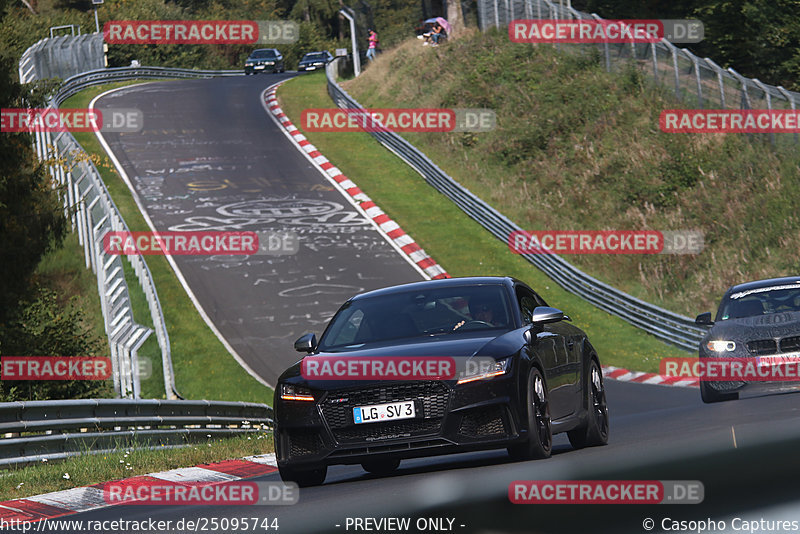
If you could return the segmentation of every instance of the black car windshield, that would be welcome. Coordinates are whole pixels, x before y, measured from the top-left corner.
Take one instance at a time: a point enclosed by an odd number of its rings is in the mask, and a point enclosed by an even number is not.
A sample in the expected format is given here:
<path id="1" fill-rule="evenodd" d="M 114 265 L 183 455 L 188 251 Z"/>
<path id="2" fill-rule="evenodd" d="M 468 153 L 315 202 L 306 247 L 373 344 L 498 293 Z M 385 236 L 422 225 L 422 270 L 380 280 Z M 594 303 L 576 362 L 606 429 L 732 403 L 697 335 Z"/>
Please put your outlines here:
<path id="1" fill-rule="evenodd" d="M 510 328 L 513 322 L 505 289 L 498 285 L 471 285 L 440 288 L 432 290 L 418 290 L 353 300 L 345 304 L 335 315 L 320 341 L 319 350 L 355 348 L 366 344 L 408 338 L 452 335 L 471 331 Z"/>
<path id="2" fill-rule="evenodd" d="M 273 50 L 266 49 L 264 50 L 257 50 L 253 52 L 250 56 L 251 59 L 258 59 L 273 58 L 278 57 Z"/>
<path id="3" fill-rule="evenodd" d="M 800 311 L 800 282 L 781 285 L 758 288 L 732 293 L 725 298 L 721 304 L 718 314 L 717 321 L 762 315 L 766 314 L 790 311 Z"/>
<path id="4" fill-rule="evenodd" d="M 309 53 L 305 55 L 304 56 L 302 60 L 305 61 L 323 61 L 326 59 L 324 53 Z"/>

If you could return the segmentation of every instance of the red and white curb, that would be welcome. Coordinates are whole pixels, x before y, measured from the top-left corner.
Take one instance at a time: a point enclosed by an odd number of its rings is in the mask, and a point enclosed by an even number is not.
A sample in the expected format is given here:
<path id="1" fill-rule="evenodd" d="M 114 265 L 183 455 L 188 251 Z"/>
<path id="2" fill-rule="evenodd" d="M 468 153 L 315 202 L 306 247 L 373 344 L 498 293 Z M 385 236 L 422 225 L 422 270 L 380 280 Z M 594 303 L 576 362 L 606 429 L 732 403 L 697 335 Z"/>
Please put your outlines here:
<path id="1" fill-rule="evenodd" d="M 349 195 L 357 206 L 367 215 L 388 238 L 395 248 L 402 252 L 427 277 L 431 279 L 450 278 L 447 272 L 430 257 L 400 226 L 387 215 L 349 178 L 345 175 L 326 158 L 307 139 L 289 119 L 279 106 L 276 96 L 276 91 L 280 83 L 271 87 L 264 93 L 266 107 L 285 130 L 298 149 L 308 157 L 321 171 L 330 180 L 341 190 Z"/>
<path id="2" fill-rule="evenodd" d="M 604 378 L 612 379 L 621 381 L 668 386 L 687 387 L 699 387 L 699 378 L 688 378 L 669 376 L 652 373 L 640 372 L 612 366 L 602 366 Z"/>
<path id="3" fill-rule="evenodd" d="M 116 505 L 107 503 L 104 497 L 104 487 L 111 482 L 105 482 L 86 487 L 75 488 L 8 501 L 0 502 L 0 524 L 18 524 L 45 520 Z M 167 481 L 188 487 L 197 487 L 210 486 L 269 474 L 277 471 L 277 465 L 274 453 L 255 456 L 251 456 L 238 460 L 231 460 L 210 464 L 206 464 L 137 476 L 114 482 L 136 487 L 157 485 Z"/>

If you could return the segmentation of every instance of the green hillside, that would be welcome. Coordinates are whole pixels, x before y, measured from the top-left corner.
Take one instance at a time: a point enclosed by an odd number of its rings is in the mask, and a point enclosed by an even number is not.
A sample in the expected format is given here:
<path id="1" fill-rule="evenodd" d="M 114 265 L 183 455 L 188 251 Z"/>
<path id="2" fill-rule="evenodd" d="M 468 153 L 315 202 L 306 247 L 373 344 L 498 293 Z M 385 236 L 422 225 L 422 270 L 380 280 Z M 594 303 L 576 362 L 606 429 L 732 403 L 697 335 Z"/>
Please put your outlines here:
<path id="1" fill-rule="evenodd" d="M 598 55 L 509 42 L 507 33 L 473 33 L 438 48 L 423 47 L 415 39 L 383 54 L 357 79 L 344 83 L 345 88 L 365 107 L 406 107 L 491 108 L 497 112 L 497 129 L 489 133 L 417 133 L 404 135 L 449 174 L 527 230 L 699 230 L 705 233 L 705 251 L 696 255 L 570 255 L 567 259 L 591 274 L 638 297 L 690 316 L 713 307 L 726 287 L 748 279 L 800 273 L 800 217 L 800 172 L 797 153 L 777 151 L 760 140 L 740 134 L 669 134 L 659 131 L 658 118 L 661 110 L 682 107 L 668 92 L 657 87 L 633 65 L 622 74 L 607 74 Z"/>

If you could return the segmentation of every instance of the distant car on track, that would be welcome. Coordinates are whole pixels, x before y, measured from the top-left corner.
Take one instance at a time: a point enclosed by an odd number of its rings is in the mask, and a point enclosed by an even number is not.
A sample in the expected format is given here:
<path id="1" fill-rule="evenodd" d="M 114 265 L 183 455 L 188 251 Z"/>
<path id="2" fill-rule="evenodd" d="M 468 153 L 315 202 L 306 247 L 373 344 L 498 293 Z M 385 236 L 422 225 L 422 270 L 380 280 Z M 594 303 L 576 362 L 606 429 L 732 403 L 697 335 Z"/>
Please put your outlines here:
<path id="1" fill-rule="evenodd" d="M 323 483 L 329 464 L 358 464 L 371 473 L 389 473 L 398 467 L 401 459 L 478 450 L 506 448 L 515 459 L 534 459 L 550 457 L 553 434 L 566 432 L 574 448 L 607 444 L 609 420 L 600 362 L 584 331 L 567 323 L 571 320 L 561 311 L 551 307 L 527 285 L 513 278 L 475 277 L 427 281 L 385 288 L 357 295 L 346 301 L 331 320 L 318 342 L 314 334 L 306 334 L 295 342 L 295 349 L 308 354 L 279 377 L 274 398 L 275 440 L 278 465 L 282 479 L 304 486 Z M 447 357 L 466 362 L 482 358 L 484 365 L 480 369 L 452 375 L 447 379 L 401 380 L 340 378 L 319 380 L 305 372 L 326 359 L 376 359 L 389 356 L 401 359 Z"/>
<path id="2" fill-rule="evenodd" d="M 266 49 L 257 49 L 253 51 L 245 61 L 244 71 L 246 75 L 269 71 L 273 73 L 280 72 L 285 72 L 285 68 L 284 59 L 281 53 L 277 49 L 271 48 Z"/>
<path id="3" fill-rule="evenodd" d="M 711 327 L 700 343 L 699 358 L 753 358 L 757 366 L 770 366 L 782 362 L 800 358 L 800 277 L 784 277 L 744 283 L 730 287 L 722 298 L 714 321 L 709 311 L 697 316 L 695 324 Z M 800 383 L 787 381 L 700 381 L 701 399 L 707 403 L 739 399 L 739 393 L 745 391 L 766 393 L 773 392 L 796 391 L 800 388 Z"/>
<path id="4" fill-rule="evenodd" d="M 319 51 L 317 52 L 310 52 L 305 54 L 298 64 L 298 71 L 313 71 L 326 67 L 324 66 L 335 58 L 327 51 Z"/>

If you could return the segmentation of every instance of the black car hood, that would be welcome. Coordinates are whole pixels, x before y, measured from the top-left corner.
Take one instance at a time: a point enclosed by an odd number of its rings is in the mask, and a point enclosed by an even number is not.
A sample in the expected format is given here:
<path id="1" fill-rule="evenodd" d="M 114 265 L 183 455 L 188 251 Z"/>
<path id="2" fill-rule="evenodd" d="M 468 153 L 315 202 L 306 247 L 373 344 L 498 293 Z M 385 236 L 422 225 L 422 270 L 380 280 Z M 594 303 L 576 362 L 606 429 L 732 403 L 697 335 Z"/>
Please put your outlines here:
<path id="1" fill-rule="evenodd" d="M 361 349 L 333 352 L 320 352 L 304 357 L 311 358 L 323 356 L 334 356 L 344 358 L 432 356 L 462 358 L 474 356 L 488 356 L 499 358 L 510 356 L 517 352 L 524 342 L 523 334 L 526 328 L 501 332 L 493 331 L 478 332 L 454 336 L 417 338 L 382 344 L 372 344 Z M 362 384 L 366 381 L 306 381 L 301 378 L 301 360 L 295 363 L 280 376 L 279 381 L 289 380 L 294 383 L 303 382 L 314 388 L 327 389 L 344 387 L 351 385 Z"/>
<path id="2" fill-rule="evenodd" d="M 795 335 L 800 335 L 800 312 L 783 312 L 726 320 L 715 323 L 706 336 L 707 339 L 753 340 L 757 339 L 780 338 Z"/>

